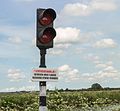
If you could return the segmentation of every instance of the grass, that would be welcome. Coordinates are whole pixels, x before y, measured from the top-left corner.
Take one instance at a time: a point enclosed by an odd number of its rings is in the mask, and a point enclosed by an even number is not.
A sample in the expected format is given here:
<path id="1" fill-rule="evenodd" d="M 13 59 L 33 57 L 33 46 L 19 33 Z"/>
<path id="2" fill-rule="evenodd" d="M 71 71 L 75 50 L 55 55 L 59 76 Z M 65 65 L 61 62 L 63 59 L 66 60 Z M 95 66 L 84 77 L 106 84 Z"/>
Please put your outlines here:
<path id="1" fill-rule="evenodd" d="M 57 91 L 51 91 L 47 92 L 47 106 L 49 111 L 120 111 L 120 90 L 106 91 L 64 91 L 60 92 L 56 90 Z M 4 93 L 0 94 L 0 111 L 38 111 L 38 104 L 39 99 L 38 96 L 39 96 L 38 92 L 31 92 L 27 93 Z"/>

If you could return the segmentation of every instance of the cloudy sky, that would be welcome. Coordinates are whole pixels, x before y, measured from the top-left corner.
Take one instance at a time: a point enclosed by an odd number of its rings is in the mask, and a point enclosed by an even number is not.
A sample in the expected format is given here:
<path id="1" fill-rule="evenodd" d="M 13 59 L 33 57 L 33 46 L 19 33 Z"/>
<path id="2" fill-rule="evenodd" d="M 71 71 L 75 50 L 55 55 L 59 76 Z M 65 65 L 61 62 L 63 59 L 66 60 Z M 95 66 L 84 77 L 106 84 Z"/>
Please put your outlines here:
<path id="1" fill-rule="evenodd" d="M 54 48 L 47 50 L 46 60 L 46 64 L 48 68 L 54 68 L 59 70 L 59 81 L 52 83 L 47 83 L 47 88 L 51 89 L 58 88 L 69 88 L 73 89 L 78 88 L 88 88 L 94 83 L 100 83 L 104 87 L 120 87 L 120 24 L 120 0 L 1 0 L 0 3 L 0 85 L 0 91 L 9 91 L 32 90 L 38 90 L 38 82 L 31 82 L 32 73 L 32 69 L 39 67 L 39 51 L 35 44 L 35 38 L 36 10 L 38 8 L 52 8 L 56 10 L 57 16 L 54 26 L 57 32 L 57 35 L 54 42 Z"/>

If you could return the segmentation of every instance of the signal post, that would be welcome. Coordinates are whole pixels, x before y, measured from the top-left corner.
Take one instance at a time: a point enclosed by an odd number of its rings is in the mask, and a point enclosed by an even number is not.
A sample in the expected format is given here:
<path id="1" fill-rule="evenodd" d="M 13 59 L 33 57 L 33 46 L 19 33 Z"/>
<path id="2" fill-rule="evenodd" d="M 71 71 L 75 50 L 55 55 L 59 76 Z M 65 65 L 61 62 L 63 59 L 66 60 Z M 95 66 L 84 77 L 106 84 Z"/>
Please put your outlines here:
<path id="1" fill-rule="evenodd" d="M 52 9 L 51 8 L 45 9 L 40 8 L 38 9 L 37 10 L 37 16 L 36 27 L 37 25 L 36 30 L 36 45 L 39 49 L 40 51 L 40 65 L 38 69 L 34 69 L 33 72 L 32 80 L 34 81 L 38 81 L 39 83 L 40 90 L 39 99 L 39 111 L 47 111 L 46 100 L 46 81 L 54 81 L 58 80 L 57 71 L 53 69 L 47 69 L 46 67 L 45 60 L 46 50 L 50 48 L 53 48 L 53 39 L 55 38 L 56 34 L 56 32 L 54 28 L 53 27 L 53 23 L 56 17 L 56 12 Z"/>

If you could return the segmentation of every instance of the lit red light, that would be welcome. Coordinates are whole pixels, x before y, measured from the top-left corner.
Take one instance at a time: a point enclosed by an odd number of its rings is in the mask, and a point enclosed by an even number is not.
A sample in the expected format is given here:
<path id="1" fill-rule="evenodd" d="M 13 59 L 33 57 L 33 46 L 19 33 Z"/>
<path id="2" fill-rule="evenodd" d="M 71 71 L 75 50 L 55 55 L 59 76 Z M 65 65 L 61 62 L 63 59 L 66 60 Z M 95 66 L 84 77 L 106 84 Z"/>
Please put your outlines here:
<path id="1" fill-rule="evenodd" d="M 46 33 L 47 34 L 42 35 L 42 38 L 41 36 L 40 41 L 44 44 L 48 43 L 52 40 L 52 36 L 51 35 Z"/>
<path id="2" fill-rule="evenodd" d="M 43 36 L 42 34 L 39 40 L 41 43 L 46 44 L 53 40 L 56 35 L 56 31 L 52 28 L 48 28 L 43 32 Z"/>
<path id="3" fill-rule="evenodd" d="M 51 22 L 52 24 L 53 19 L 50 14 L 46 14 L 40 19 L 40 23 L 44 26 L 49 25 Z"/>

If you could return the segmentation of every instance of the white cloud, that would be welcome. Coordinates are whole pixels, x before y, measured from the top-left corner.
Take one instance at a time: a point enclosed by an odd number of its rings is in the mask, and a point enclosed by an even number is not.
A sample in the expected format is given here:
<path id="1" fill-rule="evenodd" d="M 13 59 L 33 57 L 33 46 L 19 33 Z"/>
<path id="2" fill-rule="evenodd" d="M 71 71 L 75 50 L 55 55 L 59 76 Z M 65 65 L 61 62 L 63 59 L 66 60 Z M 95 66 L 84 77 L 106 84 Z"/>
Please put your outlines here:
<path id="1" fill-rule="evenodd" d="M 90 61 L 92 61 L 94 63 L 99 63 L 100 57 L 91 53 L 90 53 L 83 58 Z"/>
<path id="2" fill-rule="evenodd" d="M 75 43 L 79 41 L 80 41 L 80 29 L 69 27 L 65 27 L 67 28 L 58 28 L 56 29 L 57 33 L 57 35 L 55 39 L 55 42 L 58 43 L 65 43 L 63 44 L 68 43 L 66 44 L 71 43 Z"/>
<path id="3" fill-rule="evenodd" d="M 35 37 L 33 38 L 32 39 L 32 46 L 36 46 L 36 37 Z"/>
<path id="4" fill-rule="evenodd" d="M 64 53 L 65 49 L 66 49 L 73 45 L 81 43 L 80 44 L 86 43 L 89 44 L 92 42 L 93 42 L 93 38 L 94 38 L 99 35 L 99 36 L 104 34 L 101 32 L 93 32 L 81 33 L 80 29 L 71 27 L 60 27 L 56 29 L 57 33 L 57 36 L 55 38 L 55 47 L 54 45 L 55 50 L 53 51 L 54 50 L 49 51 L 50 53 L 54 55 L 59 55 L 60 53 L 60 55 Z M 78 48 L 76 51 L 76 53 L 80 53 L 83 49 L 84 48 Z"/>
<path id="5" fill-rule="evenodd" d="M 119 72 L 113 65 L 113 61 L 102 62 L 100 59 L 100 57 L 93 54 L 89 54 L 84 58 L 88 60 L 89 60 L 95 64 L 95 67 L 97 71 L 96 72 L 92 72 L 92 73 L 87 72 L 87 76 L 85 72 L 85 74 L 82 74 L 83 80 L 85 78 L 89 80 L 90 81 L 94 81 L 92 82 L 97 81 L 106 81 L 110 79 L 120 79 Z"/>
<path id="6" fill-rule="evenodd" d="M 34 85 L 30 85 L 32 86 L 23 86 L 15 90 L 22 91 L 35 91 L 36 90 L 36 86 Z"/>
<path id="7" fill-rule="evenodd" d="M 26 58 L 27 57 L 28 59 L 28 56 L 24 56 L 26 55 L 30 52 L 33 47 L 32 44 L 33 36 L 35 39 L 34 35 L 35 37 L 34 32 L 32 27 L 34 26 L 21 26 L 7 25 L 3 23 L 3 24 L 0 25 L 0 32 L 3 36 L 4 34 L 4 39 L 1 39 L 0 44 L 1 45 L 0 49 L 2 53 L 0 55 L 1 57 L 12 58 L 10 57 L 14 58 L 13 57 L 17 58 L 15 57 L 20 58 L 18 57 L 22 58 Z M 6 52 L 5 50 L 6 48 Z M 14 54 L 13 52 L 14 50 Z"/>
<path id="8" fill-rule="evenodd" d="M 58 27 L 60 28 L 56 28 L 57 34 L 57 36 L 55 38 L 55 48 L 65 49 L 72 45 L 73 44 L 82 43 L 80 44 L 85 43 L 89 43 L 87 44 L 93 43 L 95 37 L 101 36 L 104 34 L 101 32 L 97 32 L 99 31 L 93 32 L 80 32 L 82 31 L 78 28 L 72 27 Z"/>
<path id="9" fill-rule="evenodd" d="M 66 4 L 61 12 L 62 17 L 63 15 L 67 16 L 65 15 L 70 16 L 86 16 L 90 15 L 90 14 L 95 12 L 96 11 L 112 11 L 117 9 L 117 4 L 116 4 L 111 0 L 91 0 L 88 4 L 80 3 L 81 2 L 70 4 Z"/>
<path id="10" fill-rule="evenodd" d="M 99 41 L 98 41 L 92 46 L 99 48 L 112 48 L 116 47 L 117 43 L 116 45 L 115 41 L 109 38 L 107 39 L 103 39 Z"/>
<path id="11" fill-rule="evenodd" d="M 26 84 L 26 86 L 16 87 L 11 87 L 5 88 L 0 90 L 0 92 L 10 92 L 23 91 L 38 91 L 39 89 L 39 87 L 32 82 L 32 84 L 27 86 Z M 54 83 L 48 82 L 47 85 L 47 89 L 51 89 L 49 90 L 54 89 L 55 89 L 55 88 L 57 84 L 58 83 Z"/>
<path id="12" fill-rule="evenodd" d="M 98 82 L 102 81 L 103 82 L 108 81 L 109 83 L 109 80 L 119 80 L 120 78 L 118 70 L 116 69 L 112 66 L 107 66 L 101 70 L 98 71 L 94 73 L 88 73 L 87 75 L 85 74 L 82 75 L 84 81 L 84 79 L 85 79 L 89 81 L 96 82 L 100 81 Z"/>
<path id="13" fill-rule="evenodd" d="M 67 43 L 65 44 L 59 43 L 61 44 L 55 44 L 54 49 L 52 49 L 48 50 L 48 53 L 52 55 L 63 55 L 65 50 L 63 49 L 66 49 L 72 45 L 68 43 L 67 45 Z"/>
<path id="14" fill-rule="evenodd" d="M 60 43 L 62 44 L 55 44 L 55 48 L 61 49 L 65 49 L 69 47 L 70 46 L 72 45 L 70 43 L 66 44 L 68 43 L 64 44 Z"/>
<path id="15" fill-rule="evenodd" d="M 98 68 L 103 68 L 107 66 L 108 65 L 101 63 L 99 63 L 95 66 Z"/>
<path id="16" fill-rule="evenodd" d="M 94 63 L 96 64 L 96 68 L 105 68 L 112 65 L 114 63 L 111 61 L 106 62 L 108 63 L 102 63 L 99 61 L 98 63 Z"/>
<path id="17" fill-rule="evenodd" d="M 16 87 L 13 87 L 2 89 L 1 92 L 10 92 L 23 91 L 36 91 L 38 89 L 37 86 L 33 85 L 31 85 L 29 86 Z"/>
<path id="18" fill-rule="evenodd" d="M 75 50 L 76 54 L 80 54 L 85 52 L 84 51 L 87 49 L 85 48 L 77 47 Z"/>
<path id="19" fill-rule="evenodd" d="M 116 4 L 111 0 L 93 0 L 90 5 L 91 5 L 92 10 L 96 10 L 105 11 L 112 11 L 117 9 L 117 4 Z"/>
<path id="20" fill-rule="evenodd" d="M 8 40 L 9 41 L 12 43 L 19 44 L 23 41 L 22 40 L 20 37 L 9 37 Z"/>
<path id="21" fill-rule="evenodd" d="M 56 55 L 61 55 L 65 52 L 63 50 L 57 49 L 51 49 L 53 50 L 48 50 L 49 52 L 49 54 Z"/>
<path id="22" fill-rule="evenodd" d="M 10 80 L 11 81 L 19 81 L 25 78 L 25 75 L 22 73 L 20 69 L 8 69 L 8 77 Z"/>
<path id="23" fill-rule="evenodd" d="M 77 16 L 85 16 L 90 14 L 90 12 L 87 5 L 79 3 L 75 3 L 73 4 L 69 4 L 65 5 L 65 6 L 61 13 L 65 14 L 63 15 Z"/>
<path id="24" fill-rule="evenodd" d="M 90 80 L 93 80 L 98 81 L 96 80 L 103 81 L 107 81 L 108 80 L 109 81 L 111 79 L 115 80 L 119 80 L 120 78 L 119 74 L 120 72 L 113 66 L 113 62 L 111 61 L 105 62 L 107 63 L 101 63 L 100 60 L 97 64 L 96 62 L 96 68 L 98 68 L 102 69 L 92 74 L 89 74 L 88 78 L 93 78 Z"/>
<path id="25" fill-rule="evenodd" d="M 62 66 L 61 66 L 57 69 L 59 69 L 59 71 L 63 72 L 71 70 L 70 66 L 66 64 Z"/>
<path id="26" fill-rule="evenodd" d="M 47 89 L 52 90 L 56 89 L 56 88 L 58 84 L 58 82 L 48 82 L 47 87 Z"/>
<path id="27" fill-rule="evenodd" d="M 60 79 L 64 79 L 66 81 L 64 82 L 69 82 L 79 80 L 80 78 L 80 74 L 79 76 L 80 72 L 76 69 L 72 68 L 68 65 L 66 64 L 64 65 L 59 67 L 58 69 L 59 71 Z"/>
<path id="28" fill-rule="evenodd" d="M 16 40 L 20 42 L 21 40 L 23 41 L 30 40 L 28 41 L 33 40 L 31 39 L 35 36 L 34 33 L 33 27 L 35 27 L 31 25 L 29 26 L 17 26 L 11 25 L 1 24 L 0 27 L 0 33 L 6 35 L 7 36 L 9 41 L 12 42 L 14 41 L 15 43 Z"/>
<path id="29" fill-rule="evenodd" d="M 102 83 L 106 82 L 110 82 L 112 80 L 118 81 L 120 79 L 120 75 L 119 75 L 120 73 L 113 65 L 111 61 L 108 61 L 104 67 L 100 67 L 102 68 L 100 70 L 96 70 L 96 72 L 93 72 L 89 73 L 91 72 L 79 73 L 81 72 L 77 69 L 73 68 L 66 64 L 61 66 L 58 68 L 59 74 L 59 79 L 64 81 L 65 82 L 74 82 L 72 83 L 76 82 L 83 83 L 85 81 L 89 83 L 100 82 L 104 82 Z"/>
<path id="30" fill-rule="evenodd" d="M 100 71 L 96 74 L 96 78 L 101 79 L 103 79 L 106 78 L 104 79 L 109 78 L 115 79 L 118 78 L 118 72 L 113 66 L 109 66 Z"/>
<path id="31" fill-rule="evenodd" d="M 11 92 L 15 91 L 15 87 L 10 87 L 12 88 L 6 88 L 1 90 L 1 92 Z"/>

